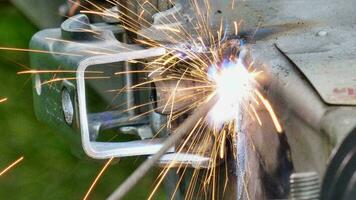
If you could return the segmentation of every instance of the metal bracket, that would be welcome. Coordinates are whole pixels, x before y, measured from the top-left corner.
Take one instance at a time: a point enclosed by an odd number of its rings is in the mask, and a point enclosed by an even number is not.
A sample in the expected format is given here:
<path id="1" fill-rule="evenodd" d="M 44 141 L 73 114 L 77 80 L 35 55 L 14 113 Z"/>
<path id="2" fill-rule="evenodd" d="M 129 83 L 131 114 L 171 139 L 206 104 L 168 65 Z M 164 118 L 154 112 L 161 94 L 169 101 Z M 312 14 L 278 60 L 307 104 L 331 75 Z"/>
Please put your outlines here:
<path id="1" fill-rule="evenodd" d="M 85 15 L 79 15 L 69 19 L 62 24 L 61 29 L 54 29 L 44 30 L 36 34 L 31 41 L 31 49 L 53 52 L 49 54 L 41 54 L 31 53 L 31 64 L 34 69 L 48 71 L 58 71 L 62 70 L 73 71 L 75 76 L 61 73 L 52 74 L 44 73 L 36 74 L 33 79 L 34 91 L 34 102 L 37 118 L 56 129 L 59 133 L 69 136 L 70 140 L 75 140 L 74 148 L 78 146 L 78 138 L 75 132 L 80 132 L 80 140 L 83 149 L 88 156 L 97 159 L 104 159 L 114 157 L 149 155 L 155 154 L 162 146 L 165 139 L 161 138 L 152 139 L 153 133 L 159 129 L 162 124 L 162 115 L 155 113 L 149 116 L 135 117 L 136 112 L 121 112 L 140 104 L 136 102 L 148 101 L 149 95 L 143 93 L 137 94 L 133 92 L 129 92 L 113 100 L 114 96 L 104 92 L 110 88 L 124 88 L 135 84 L 135 78 L 129 73 L 119 77 L 113 75 L 118 71 L 131 71 L 134 67 L 127 61 L 142 59 L 149 59 L 166 54 L 165 48 L 155 48 L 145 49 L 138 45 L 128 45 L 125 31 L 118 26 L 103 23 L 90 25 L 88 19 Z M 159 165 L 163 165 L 174 161 L 194 167 L 206 167 L 209 159 L 201 156 L 181 153 L 176 154 L 173 147 L 161 160 Z M 141 139 L 125 142 L 103 142 L 97 139 L 100 133 L 109 129 L 114 129 L 121 133 L 129 133 L 134 132 Z M 105 101 L 113 101 L 117 109 L 95 113 L 91 109 L 89 97 L 90 92 L 87 86 L 91 86 Z M 103 76 L 113 76 L 103 81 L 87 79 L 94 72 L 101 71 Z M 58 80 L 46 85 L 54 76 Z M 125 103 L 127 106 L 118 106 Z M 174 159 L 178 156 L 179 160 Z"/>
<path id="2" fill-rule="evenodd" d="M 131 51 L 110 55 L 91 57 L 80 62 L 77 71 L 77 89 L 79 109 L 80 125 L 83 149 L 91 157 L 100 159 L 114 157 L 119 157 L 143 155 L 150 155 L 156 153 L 161 147 L 162 143 L 162 139 L 147 139 L 138 141 L 124 142 L 119 142 L 115 143 L 111 142 L 97 142 L 93 141 L 93 136 L 97 135 L 101 128 L 108 128 L 144 124 L 144 118 L 140 118 L 132 121 L 129 117 L 117 112 L 108 112 L 92 115 L 88 115 L 86 99 L 85 84 L 85 72 L 89 66 L 103 64 L 114 63 L 131 60 L 149 58 L 159 56 L 165 54 L 165 49 L 161 48 L 151 48 L 153 49 Z"/>

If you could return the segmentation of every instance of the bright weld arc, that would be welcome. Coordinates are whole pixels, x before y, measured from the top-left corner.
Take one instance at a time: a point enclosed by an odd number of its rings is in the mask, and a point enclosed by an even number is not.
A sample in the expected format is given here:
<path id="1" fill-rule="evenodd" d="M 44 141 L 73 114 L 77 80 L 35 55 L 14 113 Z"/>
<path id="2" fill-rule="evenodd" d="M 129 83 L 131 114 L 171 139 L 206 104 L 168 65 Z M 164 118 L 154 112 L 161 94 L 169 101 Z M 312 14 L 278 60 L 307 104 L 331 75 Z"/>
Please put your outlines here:
<path id="1" fill-rule="evenodd" d="M 24 156 L 21 157 L 15 161 L 7 167 L 0 172 L 0 176 L 4 175 L 4 174 L 13 168 L 18 164 L 24 159 Z"/>
<path id="2" fill-rule="evenodd" d="M 216 71 L 212 68 L 210 75 L 213 80 L 216 84 L 216 88 L 219 99 L 216 105 L 214 106 L 209 114 L 209 116 L 213 124 L 218 125 L 222 125 L 223 123 L 235 120 L 240 111 L 240 106 L 248 97 L 252 95 L 253 79 L 253 74 L 249 73 L 243 64 L 240 57 L 239 61 L 227 61 L 220 67 L 223 68 L 219 71 Z"/>

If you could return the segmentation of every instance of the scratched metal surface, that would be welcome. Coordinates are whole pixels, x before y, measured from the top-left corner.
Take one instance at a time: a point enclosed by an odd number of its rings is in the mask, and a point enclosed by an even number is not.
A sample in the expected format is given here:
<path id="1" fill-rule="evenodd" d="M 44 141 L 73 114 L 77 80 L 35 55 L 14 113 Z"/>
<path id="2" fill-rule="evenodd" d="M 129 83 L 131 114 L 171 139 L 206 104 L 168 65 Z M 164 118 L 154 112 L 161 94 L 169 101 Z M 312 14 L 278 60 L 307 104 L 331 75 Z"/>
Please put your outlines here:
<path id="1" fill-rule="evenodd" d="M 310 32 L 304 32 L 297 35 L 292 35 L 288 37 L 278 39 L 276 43 L 298 67 L 305 75 L 318 92 L 325 102 L 331 104 L 337 104 L 356 105 L 356 60 L 355 51 L 356 53 L 355 31 L 348 27 L 338 27 L 336 28 L 323 28 L 327 31 L 327 35 L 323 36 L 318 36 L 318 29 L 315 29 Z M 290 41 L 301 41 L 293 45 Z M 348 28 L 350 30 L 344 30 Z"/>
<path id="2" fill-rule="evenodd" d="M 233 20 L 239 19 L 243 19 L 245 23 L 244 29 L 249 31 L 255 27 L 259 27 L 259 31 L 255 37 L 256 40 L 262 39 L 275 40 L 274 42 L 296 65 L 303 73 L 314 87 L 324 101 L 329 104 L 350 105 L 356 105 L 356 58 L 355 54 L 356 46 L 356 33 L 355 0 L 343 0 L 339 1 L 329 0 L 302 0 L 286 1 L 280 0 L 270 1 L 254 0 L 256 1 L 237 2 L 237 12 L 233 11 Z"/>
<path id="3" fill-rule="evenodd" d="M 237 12 L 234 11 L 231 20 L 243 19 L 245 23 L 244 27 L 247 32 L 252 30 L 255 27 L 259 27 L 255 40 L 275 40 L 274 42 L 296 65 L 303 73 L 314 87 L 324 101 L 329 104 L 348 105 L 356 105 L 356 58 L 355 54 L 356 46 L 356 33 L 355 0 L 343 0 L 339 1 L 329 0 L 303 0 L 285 1 L 281 0 L 267 1 L 256 0 L 243 2 L 237 1 Z"/>
<path id="4" fill-rule="evenodd" d="M 356 48 L 356 42 L 355 38 L 356 34 L 355 0 L 343 0 L 339 1 L 329 0 L 295 0 L 291 1 L 277 0 L 272 1 L 254 0 L 247 1 L 241 0 L 209 0 L 211 5 L 207 12 L 202 0 L 196 0 L 201 13 L 208 13 L 211 19 L 210 23 L 212 27 L 218 29 L 222 21 L 227 35 L 232 35 L 234 31 L 233 21 L 239 22 L 242 21 L 241 33 L 249 36 L 253 36 L 252 40 L 266 40 L 273 41 L 296 65 L 303 73 L 314 87 L 325 102 L 330 104 L 349 105 L 356 105 L 356 65 L 354 53 Z M 183 26 L 188 30 L 192 30 L 190 34 L 195 35 L 194 27 L 190 27 L 194 22 L 194 18 L 199 18 L 196 11 L 188 0 L 177 0 L 182 6 L 167 12 L 162 15 L 156 15 L 155 22 L 151 28 L 141 31 L 145 34 L 149 34 L 153 38 L 162 41 L 172 41 L 171 39 L 155 29 L 156 26 L 169 23 L 173 26 Z M 182 17 L 181 21 L 177 24 L 175 20 L 168 20 L 170 14 Z M 234 9 L 231 8 L 234 1 Z"/>
<path id="5" fill-rule="evenodd" d="M 355 13 L 356 9 L 354 0 L 344 0 L 340 1 L 326 0 L 316 0 L 312 1 L 298 0 L 296 1 L 278 1 L 280 6 L 274 14 L 268 14 L 271 18 L 263 23 L 263 26 L 269 27 L 281 27 L 282 31 L 277 34 L 270 35 L 268 39 L 276 40 L 274 42 L 296 65 L 303 73 L 314 87 L 324 101 L 329 104 L 352 105 L 356 105 L 356 58 L 355 54 L 356 46 L 356 20 Z"/>

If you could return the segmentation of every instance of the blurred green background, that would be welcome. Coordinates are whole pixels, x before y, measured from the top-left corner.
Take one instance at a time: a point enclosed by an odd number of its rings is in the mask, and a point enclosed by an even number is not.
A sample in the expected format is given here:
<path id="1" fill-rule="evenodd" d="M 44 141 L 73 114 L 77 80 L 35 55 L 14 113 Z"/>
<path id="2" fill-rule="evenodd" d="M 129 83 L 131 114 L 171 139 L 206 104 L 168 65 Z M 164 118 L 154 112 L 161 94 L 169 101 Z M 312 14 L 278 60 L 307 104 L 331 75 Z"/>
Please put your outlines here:
<path id="1" fill-rule="evenodd" d="M 20 157 L 25 156 L 24 160 L 12 170 L 0 177 L 0 199 L 82 199 L 97 174 L 105 163 L 104 161 L 97 161 L 86 159 L 79 159 L 72 154 L 70 148 L 56 130 L 39 123 L 36 119 L 33 111 L 31 77 L 27 75 L 16 75 L 18 71 L 26 70 L 28 66 L 28 53 L 0 51 L 0 98 L 8 97 L 8 101 L 0 104 L 0 170 L 1 170 Z M 5 47 L 27 48 L 32 35 L 39 30 L 19 11 L 15 7 L 8 3 L 0 1 L 0 46 Z M 89 199 L 105 199 L 138 165 L 143 160 L 135 158 L 130 158 L 117 162 L 109 167 L 92 192 Z M 153 186 L 157 172 L 153 172 L 147 177 L 130 193 L 126 199 L 146 199 Z M 162 190 L 156 195 L 156 199 L 164 199 L 164 194 Z"/>

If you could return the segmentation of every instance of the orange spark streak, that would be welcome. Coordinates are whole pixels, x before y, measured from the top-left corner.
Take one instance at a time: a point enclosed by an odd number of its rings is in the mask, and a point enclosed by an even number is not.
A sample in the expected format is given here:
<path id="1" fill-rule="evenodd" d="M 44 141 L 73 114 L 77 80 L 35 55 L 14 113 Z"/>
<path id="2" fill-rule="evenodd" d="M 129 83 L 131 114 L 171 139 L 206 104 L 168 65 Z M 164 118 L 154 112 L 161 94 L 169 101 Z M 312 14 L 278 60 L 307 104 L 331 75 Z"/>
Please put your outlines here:
<path id="1" fill-rule="evenodd" d="M 8 100 L 8 98 L 2 98 L 1 100 L 0 98 L 0 103 L 2 103 Z"/>
<path id="2" fill-rule="evenodd" d="M 94 187 L 97 183 L 100 178 L 103 174 L 107 168 L 113 160 L 114 159 L 113 157 L 109 159 L 99 173 L 94 180 L 86 194 L 83 199 L 84 200 L 86 200 L 89 196 Z"/>
<path id="3" fill-rule="evenodd" d="M 41 83 L 41 85 L 45 85 L 51 83 L 62 81 L 67 80 L 77 80 L 77 77 L 69 77 L 67 78 L 54 78 L 52 79 Z M 108 79 L 111 77 L 86 77 L 85 79 L 87 80 L 94 79 Z"/>
<path id="4" fill-rule="evenodd" d="M 224 157 L 225 148 L 226 136 L 226 130 L 223 130 L 223 136 L 221 141 L 220 152 L 220 158 L 223 159 Z"/>
<path id="5" fill-rule="evenodd" d="M 0 176 L 4 175 L 4 174 L 14 167 L 25 158 L 23 156 L 21 157 L 15 161 L 3 170 L 0 172 Z"/>
<path id="6" fill-rule="evenodd" d="M 0 46 L 0 50 L 16 51 L 25 52 L 41 53 L 48 54 L 60 55 L 75 56 L 81 56 L 83 55 L 75 54 L 65 53 L 59 52 L 55 52 L 39 50 L 27 49 L 17 48 L 1 47 Z"/>
<path id="7" fill-rule="evenodd" d="M 276 129 L 278 133 L 281 133 L 283 130 L 274 111 L 271 105 L 268 100 L 265 99 L 261 93 L 257 90 L 255 90 L 255 91 L 257 95 L 261 100 L 263 104 L 264 104 L 270 115 L 272 119 Z"/>
<path id="8" fill-rule="evenodd" d="M 182 32 L 180 30 L 172 27 L 164 26 L 156 26 L 155 28 L 158 30 L 166 30 L 178 33 Z"/>
<path id="9" fill-rule="evenodd" d="M 262 126 L 262 122 L 255 108 L 253 108 L 255 107 L 250 104 L 250 108 L 251 108 L 255 116 L 256 117 L 258 122 L 260 126 Z"/>
<path id="10" fill-rule="evenodd" d="M 139 17 L 138 20 L 141 21 L 143 15 L 145 11 L 146 10 L 142 10 L 140 14 L 139 13 Z"/>
<path id="11" fill-rule="evenodd" d="M 69 14 L 69 16 L 73 16 L 77 10 L 79 7 L 80 9 L 81 4 L 80 0 L 78 0 L 75 2 L 74 3 L 70 8 L 68 16 Z"/>
<path id="12" fill-rule="evenodd" d="M 25 70 L 27 71 L 23 71 L 17 72 L 18 75 L 25 74 L 33 74 L 50 73 L 75 73 L 78 71 L 72 70 Z M 102 74 L 105 72 L 99 71 L 85 71 L 85 73 Z"/>
<path id="13" fill-rule="evenodd" d="M 107 13 L 94 11 L 88 11 L 84 10 L 79 12 L 82 14 L 90 14 L 102 16 L 111 17 L 117 19 L 118 17 L 118 16 L 112 13 L 107 12 L 109 13 Z"/>
<path id="14" fill-rule="evenodd" d="M 124 74 L 124 75 L 128 74 L 139 73 L 148 73 L 153 71 L 150 70 L 136 70 L 132 71 L 124 71 L 116 72 L 115 75 L 120 75 Z"/>
<path id="15" fill-rule="evenodd" d="M 169 171 L 176 163 L 175 158 L 174 158 L 170 164 L 169 163 L 168 167 L 163 170 L 160 175 L 161 177 L 157 183 L 155 187 L 148 198 L 146 199 L 151 200 L 159 187 Z M 188 138 L 185 139 L 185 141 L 178 150 L 177 153 L 183 152 L 182 151 L 184 146 L 185 146 L 189 139 L 193 134 L 192 134 L 196 129 L 199 125 L 203 118 L 200 118 L 194 127 L 190 132 L 188 135 Z"/>
<path id="16" fill-rule="evenodd" d="M 234 21 L 235 35 L 238 35 L 238 25 L 236 21 Z"/>

